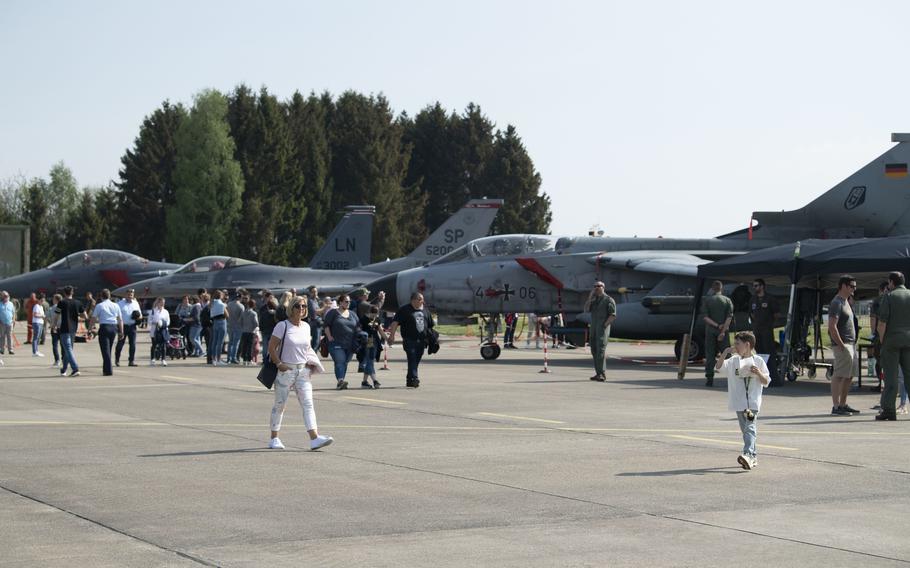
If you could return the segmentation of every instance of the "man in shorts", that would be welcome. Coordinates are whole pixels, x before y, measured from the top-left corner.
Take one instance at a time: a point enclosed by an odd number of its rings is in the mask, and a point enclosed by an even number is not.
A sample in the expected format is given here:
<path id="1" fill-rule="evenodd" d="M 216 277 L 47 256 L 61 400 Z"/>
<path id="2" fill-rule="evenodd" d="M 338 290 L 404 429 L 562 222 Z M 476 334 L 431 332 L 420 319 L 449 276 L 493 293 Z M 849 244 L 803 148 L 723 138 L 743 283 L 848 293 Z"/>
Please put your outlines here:
<path id="1" fill-rule="evenodd" d="M 847 404 L 847 397 L 852 384 L 854 368 L 854 363 L 856 356 L 855 347 L 856 337 L 853 312 L 848 299 L 854 294 L 856 287 L 856 281 L 852 276 L 844 275 L 838 280 L 838 292 L 829 305 L 828 318 L 828 330 L 834 353 L 834 364 L 831 381 L 831 390 L 833 405 L 831 414 L 839 416 L 851 416 L 860 412 Z"/>

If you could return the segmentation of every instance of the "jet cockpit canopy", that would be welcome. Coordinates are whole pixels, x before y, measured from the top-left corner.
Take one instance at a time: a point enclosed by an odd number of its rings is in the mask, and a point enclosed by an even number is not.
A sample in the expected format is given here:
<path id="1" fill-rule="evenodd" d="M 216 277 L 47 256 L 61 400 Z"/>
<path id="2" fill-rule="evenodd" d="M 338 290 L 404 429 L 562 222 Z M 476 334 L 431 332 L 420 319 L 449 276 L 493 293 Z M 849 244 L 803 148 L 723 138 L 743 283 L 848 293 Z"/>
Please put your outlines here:
<path id="1" fill-rule="evenodd" d="M 175 274 L 201 273 L 216 271 L 237 266 L 257 264 L 256 262 L 235 257 L 219 256 L 207 256 L 195 259 L 187 263 L 177 270 Z"/>
<path id="2" fill-rule="evenodd" d="M 47 267 L 48 269 L 70 268 L 74 268 L 86 266 L 98 266 L 132 261 L 141 262 L 149 262 L 146 260 L 136 255 L 117 250 L 103 249 L 91 249 L 77 252 L 69 255 L 56 261 Z"/>
<path id="3" fill-rule="evenodd" d="M 476 239 L 429 264 L 434 265 L 450 263 L 471 259 L 499 257 L 510 257 L 554 251 L 556 246 L 557 238 L 544 235 L 498 235 Z"/>

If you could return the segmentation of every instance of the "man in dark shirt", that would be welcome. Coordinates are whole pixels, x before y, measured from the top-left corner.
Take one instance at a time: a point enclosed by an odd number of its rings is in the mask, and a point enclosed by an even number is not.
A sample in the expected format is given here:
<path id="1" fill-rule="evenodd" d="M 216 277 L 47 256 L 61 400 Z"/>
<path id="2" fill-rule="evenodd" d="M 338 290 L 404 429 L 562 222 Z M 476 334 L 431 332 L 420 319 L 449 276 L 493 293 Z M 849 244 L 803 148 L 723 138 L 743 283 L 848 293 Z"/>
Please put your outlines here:
<path id="1" fill-rule="evenodd" d="M 55 309 L 60 316 L 59 327 L 59 334 L 62 351 L 62 366 L 60 370 L 60 375 L 65 375 L 68 367 L 72 368 L 70 377 L 79 376 L 79 370 L 74 355 L 73 347 L 75 334 L 78 329 L 78 321 L 80 316 L 84 318 L 84 306 L 80 301 L 73 299 L 73 286 L 66 286 L 63 290 L 64 297 L 57 305 Z"/>
<path id="2" fill-rule="evenodd" d="M 411 295 L 411 300 L 409 304 L 404 306 L 397 311 L 389 330 L 389 345 L 393 345 L 396 331 L 400 325 L 402 333 L 403 346 L 407 356 L 408 366 L 406 378 L 406 387 L 419 388 L 418 367 L 427 344 L 427 337 L 434 324 L 431 314 L 424 306 L 424 299 L 422 293 L 416 292 Z"/>

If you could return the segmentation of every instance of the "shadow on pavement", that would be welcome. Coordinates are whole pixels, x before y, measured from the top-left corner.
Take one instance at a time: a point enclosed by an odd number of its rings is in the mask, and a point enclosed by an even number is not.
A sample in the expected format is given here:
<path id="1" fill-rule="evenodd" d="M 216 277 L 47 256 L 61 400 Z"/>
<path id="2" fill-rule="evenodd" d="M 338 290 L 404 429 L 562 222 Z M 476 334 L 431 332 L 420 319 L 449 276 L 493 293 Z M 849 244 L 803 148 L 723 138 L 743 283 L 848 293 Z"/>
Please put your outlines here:
<path id="1" fill-rule="evenodd" d="M 616 476 L 629 477 L 658 477 L 669 476 L 692 475 L 723 474 L 732 474 L 747 473 L 740 467 L 731 467 L 721 468 L 709 468 L 689 469 L 669 470 L 645 472 L 636 472 L 620 473 Z"/>

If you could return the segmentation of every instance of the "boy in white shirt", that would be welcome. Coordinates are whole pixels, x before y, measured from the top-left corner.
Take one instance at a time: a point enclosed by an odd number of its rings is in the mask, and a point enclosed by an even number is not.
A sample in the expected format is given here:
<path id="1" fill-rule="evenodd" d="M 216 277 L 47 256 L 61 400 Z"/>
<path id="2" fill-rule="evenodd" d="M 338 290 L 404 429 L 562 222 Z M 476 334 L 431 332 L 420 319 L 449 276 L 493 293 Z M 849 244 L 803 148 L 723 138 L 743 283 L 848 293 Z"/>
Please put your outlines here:
<path id="1" fill-rule="evenodd" d="M 42 333 L 45 320 L 45 312 L 42 301 L 44 297 L 43 293 L 39 292 L 35 296 L 37 300 L 32 309 L 31 320 L 33 333 L 32 334 L 33 341 L 32 342 L 33 357 L 44 357 L 44 354 L 38 351 L 38 347 Z"/>
<path id="2" fill-rule="evenodd" d="M 757 419 L 761 407 L 762 389 L 771 382 L 766 362 L 754 353 L 755 337 L 752 332 L 739 332 L 735 334 L 733 347 L 729 347 L 717 356 L 715 371 L 722 371 L 727 375 L 728 398 L 728 409 L 736 413 L 743 437 L 744 444 L 743 453 L 736 459 L 743 469 L 750 470 L 757 466 L 755 443 L 757 435 Z M 735 353 L 728 359 L 726 358 L 730 353 Z"/>

